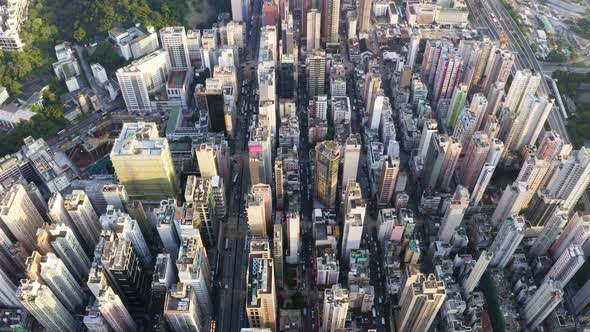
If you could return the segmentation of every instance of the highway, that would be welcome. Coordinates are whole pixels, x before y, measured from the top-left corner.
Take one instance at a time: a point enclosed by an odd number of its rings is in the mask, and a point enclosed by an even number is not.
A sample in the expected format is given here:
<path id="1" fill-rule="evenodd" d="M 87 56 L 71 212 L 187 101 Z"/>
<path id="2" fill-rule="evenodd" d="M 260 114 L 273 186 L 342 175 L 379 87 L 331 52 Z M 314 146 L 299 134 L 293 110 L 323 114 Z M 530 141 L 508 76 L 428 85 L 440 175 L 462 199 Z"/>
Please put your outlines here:
<path id="1" fill-rule="evenodd" d="M 526 39 L 523 35 L 515 21 L 512 18 L 500 0 L 467 0 L 467 4 L 472 15 L 472 19 L 476 26 L 487 27 L 492 35 L 497 39 L 501 36 L 508 37 L 508 48 L 518 54 L 513 70 L 518 70 L 528 68 L 535 72 L 544 73 L 544 71 L 535 57 Z M 547 120 L 551 128 L 557 132 L 566 143 L 570 143 L 570 141 L 562 115 L 555 108 L 549 115 Z M 551 96 L 550 88 L 545 79 L 543 79 L 537 93 L 544 96 Z M 491 17 L 490 13 L 495 16 L 495 20 Z"/>

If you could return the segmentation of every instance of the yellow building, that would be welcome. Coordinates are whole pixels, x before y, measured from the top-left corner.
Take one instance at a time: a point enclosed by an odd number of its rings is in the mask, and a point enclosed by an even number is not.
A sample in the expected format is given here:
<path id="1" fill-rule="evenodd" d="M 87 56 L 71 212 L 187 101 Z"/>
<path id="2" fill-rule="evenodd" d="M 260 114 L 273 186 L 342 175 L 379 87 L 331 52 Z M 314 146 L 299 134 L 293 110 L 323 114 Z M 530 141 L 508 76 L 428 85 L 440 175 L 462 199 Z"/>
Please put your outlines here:
<path id="1" fill-rule="evenodd" d="M 138 123 L 125 123 L 122 129 L 120 137 L 116 140 L 110 155 L 118 179 L 125 187 L 131 199 L 160 200 L 175 197 L 178 190 L 178 185 L 174 169 L 167 139 L 160 137 L 155 123 L 136 122 Z"/>
<path id="2" fill-rule="evenodd" d="M 338 176 L 338 172 L 340 157 L 340 145 L 334 141 L 322 141 L 316 147 L 315 176 L 314 180 L 315 184 L 314 190 L 315 198 L 323 205 L 328 208 L 333 208 L 335 205 L 337 192 Z"/>

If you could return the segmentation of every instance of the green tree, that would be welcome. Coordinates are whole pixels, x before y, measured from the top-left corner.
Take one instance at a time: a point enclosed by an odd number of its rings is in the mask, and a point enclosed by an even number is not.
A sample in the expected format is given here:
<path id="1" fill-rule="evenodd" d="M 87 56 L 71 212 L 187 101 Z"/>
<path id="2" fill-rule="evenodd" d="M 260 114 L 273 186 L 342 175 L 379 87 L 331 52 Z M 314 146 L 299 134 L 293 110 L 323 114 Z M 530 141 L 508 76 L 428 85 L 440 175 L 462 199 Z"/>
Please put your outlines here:
<path id="1" fill-rule="evenodd" d="M 124 59 L 118 55 L 113 46 L 110 42 L 106 41 L 101 41 L 97 46 L 95 51 L 90 57 L 91 62 L 97 62 L 103 65 L 107 71 L 113 71 L 121 67 L 124 63 Z"/>
<path id="2" fill-rule="evenodd" d="M 80 27 L 78 27 L 75 31 L 73 35 L 74 39 L 78 42 L 82 42 L 86 37 L 86 32 L 84 28 Z"/>

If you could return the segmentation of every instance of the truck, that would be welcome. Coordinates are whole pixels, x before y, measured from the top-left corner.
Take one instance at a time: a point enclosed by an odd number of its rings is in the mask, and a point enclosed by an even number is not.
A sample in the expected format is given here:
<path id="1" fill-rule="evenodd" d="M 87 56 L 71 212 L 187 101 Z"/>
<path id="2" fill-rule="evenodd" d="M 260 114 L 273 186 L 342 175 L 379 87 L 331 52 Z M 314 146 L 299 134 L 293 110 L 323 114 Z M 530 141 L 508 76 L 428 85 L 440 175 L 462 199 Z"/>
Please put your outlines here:
<path id="1" fill-rule="evenodd" d="M 307 315 L 307 309 L 305 306 L 303 310 L 304 317 L 308 316 Z"/>
<path id="2" fill-rule="evenodd" d="M 376 312 L 374 307 L 372 310 L 372 317 L 375 318 L 376 318 Z"/>

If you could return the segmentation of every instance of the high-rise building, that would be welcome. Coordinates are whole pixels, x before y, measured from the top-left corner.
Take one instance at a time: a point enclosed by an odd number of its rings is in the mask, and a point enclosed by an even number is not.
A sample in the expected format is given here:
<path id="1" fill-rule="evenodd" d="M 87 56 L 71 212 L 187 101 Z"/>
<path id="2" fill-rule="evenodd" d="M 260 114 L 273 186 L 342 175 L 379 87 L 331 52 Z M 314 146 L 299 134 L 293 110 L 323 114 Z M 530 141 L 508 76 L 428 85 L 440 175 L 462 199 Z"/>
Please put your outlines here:
<path id="1" fill-rule="evenodd" d="M 250 133 L 250 140 L 248 143 L 249 159 L 250 181 L 251 184 L 263 183 L 270 184 L 272 180 L 272 159 L 271 136 L 269 130 L 261 127 L 257 127 Z"/>
<path id="2" fill-rule="evenodd" d="M 175 288 L 167 292 L 164 308 L 164 316 L 171 330 L 176 332 L 183 331 L 202 332 L 206 330 L 202 324 L 202 318 L 200 312 L 199 304 L 197 300 L 195 292 L 189 287 L 181 283 L 178 283 Z"/>
<path id="3" fill-rule="evenodd" d="M 542 135 L 541 141 L 538 146 L 536 155 L 537 157 L 546 161 L 550 161 L 560 155 L 569 155 L 570 149 L 566 148 L 566 145 L 557 132 L 552 130 L 550 131 L 545 131 Z"/>
<path id="4" fill-rule="evenodd" d="M 28 279 L 23 279 L 20 286 L 17 291 L 17 297 L 25 309 L 48 331 L 74 331 L 78 330 L 79 324 L 61 303 L 48 286 L 43 285 L 36 281 Z"/>
<path id="5" fill-rule="evenodd" d="M 165 27 L 160 30 L 160 37 L 162 44 L 162 48 L 168 52 L 170 61 L 171 68 L 176 69 L 188 69 L 191 67 L 191 63 L 189 54 L 187 38 L 185 30 L 183 26 L 176 26 L 174 27 Z"/>
<path id="6" fill-rule="evenodd" d="M 167 139 L 159 137 L 157 125 L 153 123 L 138 122 L 124 124 L 119 137 L 114 143 L 110 156 L 118 179 L 125 187 L 130 197 L 152 200 L 164 199 L 176 196 L 178 185 Z"/>
<path id="7" fill-rule="evenodd" d="M 49 199 L 48 204 L 48 214 L 52 222 L 56 224 L 63 224 L 71 228 L 77 232 L 77 228 L 73 223 L 68 213 L 65 209 L 64 204 L 64 199 L 62 195 L 58 192 L 52 193 Z"/>
<path id="8" fill-rule="evenodd" d="M 276 158 L 274 167 L 275 181 L 275 188 L 276 210 L 283 210 L 285 201 L 285 173 L 283 167 L 283 161 Z"/>
<path id="9" fill-rule="evenodd" d="M 152 258 L 151 252 L 139 225 L 137 221 L 133 219 L 127 214 L 123 214 L 123 215 L 117 218 L 117 224 L 115 230 L 119 237 L 128 241 L 132 243 L 135 250 L 138 255 L 141 259 L 144 266 L 151 266 Z"/>
<path id="10" fill-rule="evenodd" d="M 13 237 L 23 245 L 29 252 L 32 251 L 36 242 L 36 233 L 37 229 L 43 226 L 44 221 L 34 203 L 27 193 L 25 187 L 21 183 L 14 184 L 5 194 L 0 202 L 0 219 L 5 229 L 8 229 Z"/>
<path id="11" fill-rule="evenodd" d="M 503 103 L 503 99 L 505 95 L 504 87 L 505 83 L 495 82 L 490 88 L 488 94 L 486 95 L 488 102 L 487 108 L 486 110 L 486 114 L 490 114 L 496 116 L 499 110 Z"/>
<path id="12" fill-rule="evenodd" d="M 544 226 L 554 215 L 556 210 L 562 209 L 563 200 L 558 198 L 551 197 L 546 189 L 540 189 L 534 196 L 525 212 L 525 216 L 528 222 L 533 226 Z"/>
<path id="13" fill-rule="evenodd" d="M 184 239 L 180 248 L 178 260 L 176 262 L 179 280 L 185 285 L 190 287 L 195 294 L 199 310 L 199 316 L 201 319 L 201 325 L 206 326 L 211 318 L 213 309 L 211 295 L 212 288 L 211 273 L 206 250 L 199 236 L 188 237 Z"/>
<path id="14" fill-rule="evenodd" d="M 489 250 L 494 255 L 490 264 L 492 267 L 503 268 L 511 261 L 513 255 L 523 238 L 526 230 L 526 223 L 524 218 L 519 216 L 513 215 L 505 220 L 502 224 Z"/>
<path id="15" fill-rule="evenodd" d="M 295 98 L 295 90 L 297 86 L 296 76 L 297 72 L 295 57 L 291 55 L 283 54 L 280 59 L 279 72 L 279 98 L 290 99 Z"/>
<path id="16" fill-rule="evenodd" d="M 487 268 L 493 257 L 493 253 L 484 250 L 481 253 L 477 261 L 473 267 L 471 271 L 463 283 L 464 290 L 466 294 L 470 294 L 477 286 L 483 274 Z"/>
<path id="17" fill-rule="evenodd" d="M 284 237 L 283 224 L 278 222 L 273 225 L 273 251 L 275 278 L 278 287 L 283 289 L 284 281 L 284 256 L 283 245 Z"/>
<path id="18" fill-rule="evenodd" d="M 544 282 L 551 280 L 559 281 L 562 286 L 566 286 L 573 277 L 577 271 L 581 268 L 585 261 L 585 257 L 584 253 L 579 245 L 573 244 L 569 246 L 555 262 L 544 278 Z"/>
<path id="19" fill-rule="evenodd" d="M 339 41 L 340 10 L 340 1 L 334 0 L 323 0 L 321 8 L 323 9 L 322 16 L 322 30 L 321 35 L 326 44 L 337 44 Z"/>
<path id="20" fill-rule="evenodd" d="M 535 292 L 531 298 L 527 302 L 524 311 L 524 316 L 527 327 L 534 330 L 541 324 L 559 303 L 561 303 L 563 296 L 562 286 L 560 282 L 552 280 L 548 280 L 543 283 Z"/>
<path id="21" fill-rule="evenodd" d="M 306 58 L 307 82 L 307 88 L 308 96 L 311 97 L 325 94 L 326 90 L 325 81 L 326 83 L 326 53 L 323 51 L 315 51 L 308 54 Z"/>
<path id="22" fill-rule="evenodd" d="M 410 37 L 410 42 L 408 47 L 408 51 L 406 59 L 406 65 L 407 65 L 411 68 L 413 68 L 416 61 L 416 58 L 419 50 L 419 46 L 421 38 L 422 37 L 419 29 L 417 29 L 413 31 Z"/>
<path id="23" fill-rule="evenodd" d="M 468 146 L 461 169 L 461 174 L 459 180 L 459 182 L 469 189 L 471 190 L 475 187 L 477 180 L 486 161 L 490 148 L 490 141 L 488 136 L 482 132 L 476 132 Z"/>
<path id="24" fill-rule="evenodd" d="M 463 84 L 459 84 L 455 89 L 452 96 L 447 113 L 446 121 L 446 125 L 450 128 L 455 128 L 455 127 L 460 115 L 464 108 L 467 97 L 468 91 L 468 86 Z"/>
<path id="25" fill-rule="evenodd" d="M 567 214 L 560 210 L 556 210 L 553 216 L 547 222 L 531 247 L 528 253 L 529 257 L 534 257 L 543 256 L 547 255 L 548 250 L 553 242 L 556 240 L 561 231 L 562 227 L 566 224 L 567 220 Z"/>
<path id="26" fill-rule="evenodd" d="M 550 162 L 540 159 L 536 156 L 529 156 L 522 165 L 518 176 L 517 177 L 516 181 L 521 182 L 525 185 L 527 189 L 526 194 L 522 202 L 522 208 L 527 208 L 534 195 L 538 190 L 543 182 L 551 166 Z"/>
<path id="27" fill-rule="evenodd" d="M 496 50 L 495 53 L 491 54 L 486 68 L 485 79 L 483 90 L 487 93 L 494 82 L 506 83 L 511 73 L 512 67 L 514 62 L 516 58 L 516 54 L 508 50 Z"/>
<path id="28" fill-rule="evenodd" d="M 496 50 L 499 45 L 498 41 L 494 40 L 488 36 L 484 36 L 482 41 L 480 41 L 481 53 L 481 61 L 479 61 L 474 73 L 472 80 L 473 84 L 480 84 L 482 79 L 484 76 L 486 67 L 487 67 L 490 55 L 494 54 Z"/>
<path id="29" fill-rule="evenodd" d="M 129 65 L 117 70 L 116 74 L 123 98 L 124 98 L 127 109 L 132 112 L 152 112 L 150 94 L 164 87 L 167 81 L 170 68 L 170 59 L 167 51 L 160 49 L 133 62 Z"/>
<path id="30" fill-rule="evenodd" d="M 217 163 L 217 149 L 211 144 L 206 143 L 202 143 L 197 147 L 195 152 L 200 173 L 202 177 L 207 178 L 219 175 Z"/>
<path id="31" fill-rule="evenodd" d="M 455 233 L 455 231 L 460 225 L 467 208 L 469 206 L 470 196 L 468 189 L 460 185 L 458 185 L 452 197 L 442 220 L 438 235 L 438 239 L 447 242 L 449 242 Z"/>
<path id="32" fill-rule="evenodd" d="M 502 141 L 498 139 L 494 139 L 491 141 L 490 148 L 486 160 L 482 168 L 479 176 L 476 182 L 472 192 L 471 199 L 471 203 L 474 207 L 478 205 L 492 177 L 496 167 L 500 160 L 504 149 L 504 145 Z"/>
<path id="33" fill-rule="evenodd" d="M 451 98 L 456 86 L 460 79 L 463 63 L 463 59 L 457 54 L 452 51 L 441 53 L 437 64 L 433 86 L 433 100 L 437 101 L 442 98 L 444 99 Z"/>
<path id="34" fill-rule="evenodd" d="M 349 180 L 354 180 L 356 181 L 359 162 L 361 147 L 361 143 L 362 145 L 360 134 L 353 134 L 348 137 L 345 143 L 344 150 L 343 160 L 342 181 L 341 183 L 348 183 Z"/>
<path id="35" fill-rule="evenodd" d="M 275 286 L 274 265 L 273 260 L 270 256 L 270 252 L 263 251 L 256 249 L 257 243 L 251 242 L 251 247 L 249 256 L 247 272 L 246 305 L 245 309 L 250 328 L 268 328 L 273 332 L 277 331 L 277 303 Z"/>
<path id="36" fill-rule="evenodd" d="M 316 268 L 317 272 L 316 285 L 321 286 L 330 287 L 338 283 L 339 273 L 339 263 L 334 253 L 330 252 L 331 253 L 326 253 L 322 256 L 318 257 L 316 261 Z"/>
<path id="37" fill-rule="evenodd" d="M 584 283 L 584 284 L 577 292 L 572 299 L 573 307 L 575 315 L 580 315 L 582 313 L 587 312 L 590 301 L 590 279 Z"/>
<path id="38" fill-rule="evenodd" d="M 506 151 L 518 153 L 526 146 L 530 146 L 535 144 L 538 137 L 553 106 L 553 101 L 549 100 L 545 97 L 539 97 L 529 94 L 530 95 L 524 96 L 505 140 Z"/>
<path id="39" fill-rule="evenodd" d="M 71 194 L 67 196 L 64 202 L 64 206 L 74 224 L 78 230 L 84 243 L 91 252 L 98 242 L 98 241 L 102 228 L 100 224 L 99 219 L 88 197 L 83 190 L 74 190 Z"/>
<path id="40" fill-rule="evenodd" d="M 16 295 L 17 285 L 11 276 L 7 274 L 7 272 L 0 268 L 0 305 L 6 308 L 16 308 L 22 306 L 18 299 Z"/>
<path id="41" fill-rule="evenodd" d="M 249 234 L 256 236 L 267 237 L 267 232 L 266 213 L 266 209 L 263 197 L 256 195 L 252 193 L 249 193 L 246 201 L 247 223 L 248 221 Z"/>
<path id="42" fill-rule="evenodd" d="M 510 185 L 507 185 L 502 195 L 492 216 L 491 221 L 492 225 L 496 226 L 506 219 L 510 216 L 515 214 L 519 214 L 524 207 L 524 202 L 526 198 L 527 190 L 526 183 L 516 181 Z"/>
<path id="43" fill-rule="evenodd" d="M 50 244 L 53 250 L 62 261 L 71 273 L 78 281 L 85 280 L 88 274 L 91 263 L 82 246 L 75 235 L 72 229 L 63 224 L 55 224 L 49 225 L 45 224 L 37 233 L 38 237 L 46 239 Z"/>
<path id="44" fill-rule="evenodd" d="M 300 248 L 301 244 L 300 231 L 301 227 L 300 216 L 298 212 L 287 212 L 285 218 L 286 228 L 287 232 L 288 254 L 286 258 L 287 263 L 291 264 L 295 264 L 299 263 L 300 257 Z"/>
<path id="45" fill-rule="evenodd" d="M 111 184 L 109 185 L 104 185 L 102 189 L 102 194 L 105 200 L 106 204 L 114 207 L 115 209 L 123 211 L 125 210 L 125 205 L 129 202 L 129 198 L 124 186 L 120 184 Z"/>
<path id="46" fill-rule="evenodd" d="M 380 206 L 386 206 L 390 203 L 392 198 L 395 191 L 395 187 L 397 176 L 399 172 L 400 166 L 400 162 L 399 157 L 387 156 L 387 158 L 383 161 L 383 165 L 381 169 L 381 177 L 379 183 L 377 195 L 377 204 Z"/>
<path id="47" fill-rule="evenodd" d="M 98 304 L 98 309 L 104 319 L 114 331 L 131 331 L 137 329 L 136 323 L 131 316 L 128 309 L 124 304 L 120 297 L 112 288 L 107 286 L 102 288 L 99 292 L 97 300 Z"/>
<path id="48" fill-rule="evenodd" d="M 554 175 L 547 186 L 548 193 L 552 197 L 563 199 L 564 201 L 560 208 L 570 211 L 573 208 L 590 182 L 590 150 L 583 148 L 573 152 L 571 156 L 562 163 L 559 169 Z"/>
<path id="49" fill-rule="evenodd" d="M 399 302 L 400 306 L 399 318 L 397 322 L 397 331 L 428 331 L 431 325 L 443 304 L 446 297 L 446 289 L 445 284 L 442 280 L 438 280 L 433 273 L 426 276 L 420 273 L 413 273 L 407 278 L 401 294 Z"/>
<path id="50" fill-rule="evenodd" d="M 306 19 L 307 17 L 306 46 L 307 50 L 309 51 L 320 48 L 321 26 L 321 15 L 318 9 L 312 8 L 307 13 Z"/>
<path id="51" fill-rule="evenodd" d="M 445 152 L 445 156 L 441 166 L 441 170 L 437 182 L 439 186 L 444 189 L 448 188 L 455 172 L 462 149 L 463 151 L 463 146 L 459 140 L 453 137 L 449 137 L 448 141 L 449 143 L 447 148 Z"/>
<path id="52" fill-rule="evenodd" d="M 583 246 L 590 236 L 590 215 L 585 215 L 581 216 L 578 212 L 574 214 L 567 223 L 558 239 L 553 244 L 550 249 L 551 254 L 554 259 L 559 258 L 570 245 L 575 244 Z"/>
<path id="53" fill-rule="evenodd" d="M 321 331 L 331 332 L 335 332 L 345 328 L 345 323 L 349 305 L 349 294 L 348 290 L 341 287 L 340 284 L 336 284 L 329 288 L 324 290 L 324 300 L 322 314 L 322 318 Z"/>
<path id="54" fill-rule="evenodd" d="M 431 142 L 435 133 L 438 133 L 438 125 L 436 119 L 430 119 L 425 121 L 423 126 L 422 133 L 420 139 L 420 143 L 418 149 L 417 156 L 423 160 L 425 159 L 429 149 L 431 145 Z"/>
<path id="55" fill-rule="evenodd" d="M 324 141 L 317 144 L 315 149 L 316 151 L 314 184 L 314 197 L 322 204 L 326 207 L 331 208 L 335 206 L 337 192 L 338 176 L 338 171 L 340 159 L 340 145 L 334 141 Z"/>
<path id="56" fill-rule="evenodd" d="M 256 196 L 261 197 L 264 205 L 264 220 L 266 224 L 266 228 L 269 232 L 272 228 L 272 208 L 273 204 L 272 199 L 272 189 L 270 185 L 261 183 L 252 185 L 251 190 L 252 194 Z"/>
<path id="57" fill-rule="evenodd" d="M 190 204 L 193 209 L 193 221 L 188 230 L 183 230 L 182 238 L 192 235 L 183 233 L 194 232 L 194 229 L 198 229 L 207 248 L 213 248 L 217 246 L 220 221 L 215 208 L 216 202 L 213 196 L 213 192 L 211 182 L 211 178 L 205 178 L 193 176 L 188 176 L 185 191 L 185 201 Z"/>
<path id="58" fill-rule="evenodd" d="M 505 99 L 503 106 L 513 112 L 515 112 L 519 109 L 521 104 L 528 95 L 534 95 L 536 92 L 541 82 L 541 75 L 537 73 L 533 73 L 528 69 L 516 71 L 513 79 Z"/>
<path id="59" fill-rule="evenodd" d="M 343 260 L 348 260 L 348 257 L 351 250 L 359 249 L 361 241 L 366 209 L 366 204 L 362 196 L 362 191 L 359 183 L 351 180 L 346 185 L 346 191 L 343 198 L 342 210 L 342 214 L 344 217 L 344 224 L 342 234 L 342 243 L 341 247 Z"/>

